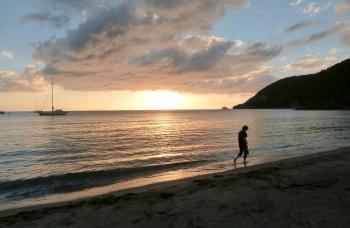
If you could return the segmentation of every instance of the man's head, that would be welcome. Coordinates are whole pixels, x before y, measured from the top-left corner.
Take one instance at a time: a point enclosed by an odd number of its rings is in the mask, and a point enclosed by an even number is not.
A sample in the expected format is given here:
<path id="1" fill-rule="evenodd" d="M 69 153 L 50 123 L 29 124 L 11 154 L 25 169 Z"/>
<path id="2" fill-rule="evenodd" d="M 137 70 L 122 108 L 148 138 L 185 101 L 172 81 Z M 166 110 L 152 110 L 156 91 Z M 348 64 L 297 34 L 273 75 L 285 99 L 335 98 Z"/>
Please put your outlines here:
<path id="1" fill-rule="evenodd" d="M 248 126 L 246 125 L 245 124 L 242 128 L 243 131 L 247 131 L 248 130 Z"/>

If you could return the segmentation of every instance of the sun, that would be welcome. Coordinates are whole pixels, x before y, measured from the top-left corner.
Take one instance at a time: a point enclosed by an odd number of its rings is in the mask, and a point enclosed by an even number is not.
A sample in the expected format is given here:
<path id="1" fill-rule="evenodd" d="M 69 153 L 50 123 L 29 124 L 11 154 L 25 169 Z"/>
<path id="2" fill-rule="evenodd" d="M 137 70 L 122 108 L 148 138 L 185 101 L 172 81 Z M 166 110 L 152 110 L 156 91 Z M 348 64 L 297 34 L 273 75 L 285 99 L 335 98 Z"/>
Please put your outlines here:
<path id="1" fill-rule="evenodd" d="M 157 110 L 177 109 L 182 105 L 184 101 L 182 96 L 178 93 L 166 90 L 158 90 L 156 91 L 150 91 L 145 93 L 144 97 L 146 106 L 150 109 Z"/>

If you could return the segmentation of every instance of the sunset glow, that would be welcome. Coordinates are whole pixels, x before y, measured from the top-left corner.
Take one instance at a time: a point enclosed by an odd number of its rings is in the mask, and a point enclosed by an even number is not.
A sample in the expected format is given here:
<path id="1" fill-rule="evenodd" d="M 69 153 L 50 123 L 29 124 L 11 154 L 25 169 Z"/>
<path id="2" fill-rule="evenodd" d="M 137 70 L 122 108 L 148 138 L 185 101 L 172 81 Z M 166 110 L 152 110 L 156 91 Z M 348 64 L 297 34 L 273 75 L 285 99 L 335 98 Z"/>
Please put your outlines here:
<path id="1" fill-rule="evenodd" d="M 159 91 L 154 91 L 146 92 L 144 99 L 145 104 L 148 109 L 158 110 L 171 109 L 176 109 L 180 108 L 180 106 L 184 104 L 184 97 L 181 95 L 175 92 L 164 90 L 157 90 Z"/>

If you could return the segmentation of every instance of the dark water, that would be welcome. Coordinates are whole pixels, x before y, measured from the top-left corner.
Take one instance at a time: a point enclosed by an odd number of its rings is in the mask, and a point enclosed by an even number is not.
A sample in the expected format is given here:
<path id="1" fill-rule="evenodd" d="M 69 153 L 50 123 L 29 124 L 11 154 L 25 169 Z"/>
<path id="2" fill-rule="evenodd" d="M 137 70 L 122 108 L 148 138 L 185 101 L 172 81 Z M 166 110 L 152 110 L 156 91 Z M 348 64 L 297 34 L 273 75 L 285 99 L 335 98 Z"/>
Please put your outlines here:
<path id="1" fill-rule="evenodd" d="M 86 189 L 175 170 L 180 172 L 193 167 L 201 168 L 216 162 L 232 160 L 237 151 L 237 134 L 243 124 L 249 125 L 248 140 L 252 156 L 267 161 L 288 155 L 294 156 L 342 147 L 350 145 L 350 111 L 305 111 L 283 110 L 231 110 L 225 111 L 203 110 L 201 111 L 126 111 L 104 112 L 71 112 L 68 116 L 45 117 L 30 113 L 14 113 L 0 116 L 0 204 L 54 194 L 80 191 Z"/>

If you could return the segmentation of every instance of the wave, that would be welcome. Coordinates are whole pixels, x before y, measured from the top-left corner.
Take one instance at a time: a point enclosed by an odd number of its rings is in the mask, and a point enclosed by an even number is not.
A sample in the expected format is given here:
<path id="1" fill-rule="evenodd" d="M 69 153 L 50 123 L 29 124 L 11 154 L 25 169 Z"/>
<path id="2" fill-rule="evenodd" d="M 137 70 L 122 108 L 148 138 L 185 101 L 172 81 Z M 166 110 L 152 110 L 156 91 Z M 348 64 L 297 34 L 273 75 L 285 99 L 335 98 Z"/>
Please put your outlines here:
<path id="1" fill-rule="evenodd" d="M 191 161 L 181 162 L 159 165 L 129 168 L 120 168 L 109 170 L 89 171 L 73 173 L 69 173 L 61 175 L 55 175 L 43 177 L 39 177 L 30 179 L 23 179 L 11 181 L 1 181 L 0 192 L 0 202 L 3 201 L 3 202 L 43 196 L 53 194 L 72 192 L 79 191 L 89 188 L 97 187 L 114 183 L 138 177 L 142 177 L 163 172 L 189 168 L 208 162 L 207 160 L 200 160 L 198 161 Z"/>

